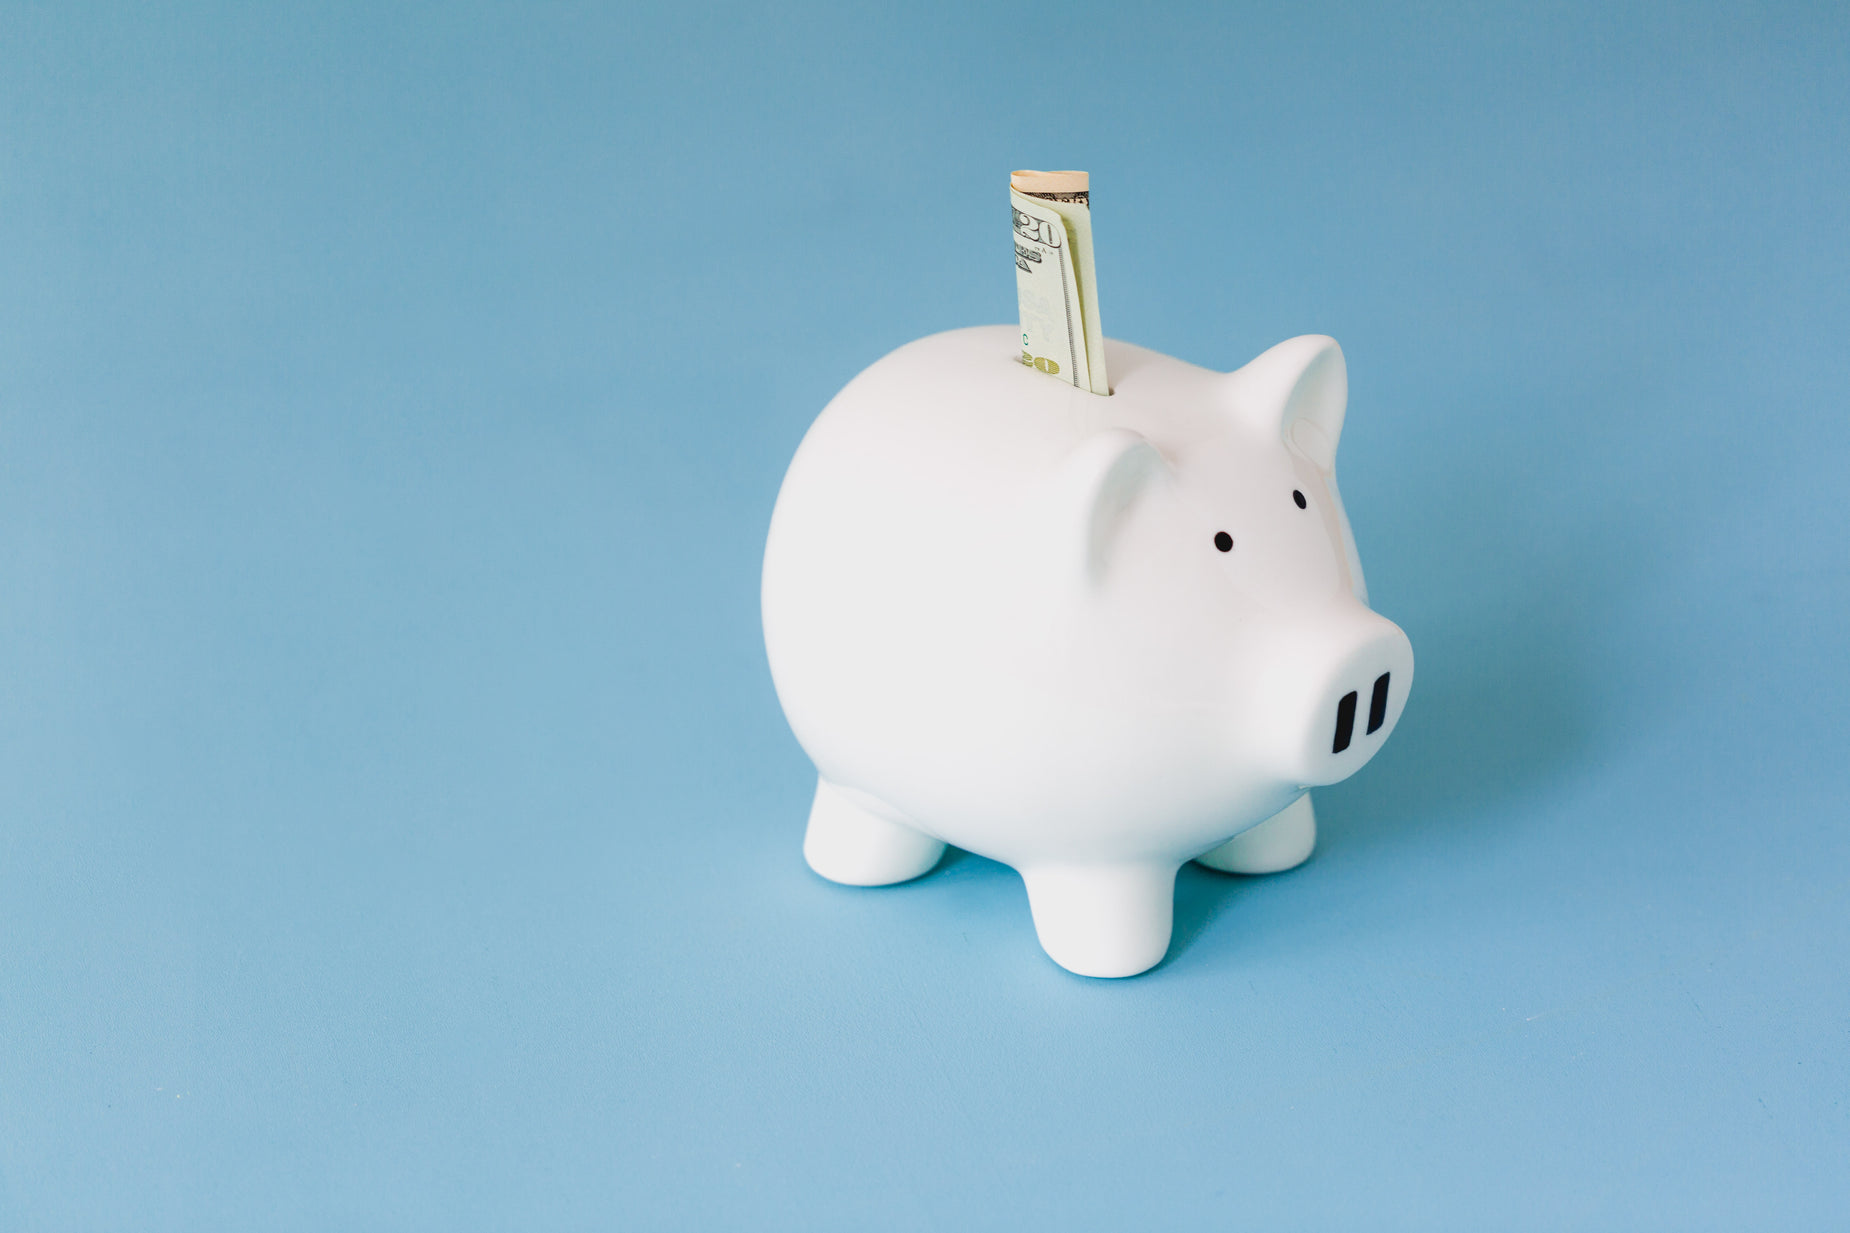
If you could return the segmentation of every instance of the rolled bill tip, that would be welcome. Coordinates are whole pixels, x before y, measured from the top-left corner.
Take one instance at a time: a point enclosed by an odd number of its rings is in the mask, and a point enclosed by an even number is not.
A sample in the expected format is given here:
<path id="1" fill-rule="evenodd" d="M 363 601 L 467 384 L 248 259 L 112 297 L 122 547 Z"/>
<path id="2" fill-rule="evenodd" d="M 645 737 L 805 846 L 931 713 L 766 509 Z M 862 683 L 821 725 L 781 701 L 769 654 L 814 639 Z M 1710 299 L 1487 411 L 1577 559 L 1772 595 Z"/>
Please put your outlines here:
<path id="1" fill-rule="evenodd" d="M 1058 171 L 1017 170 L 1011 173 L 1011 186 L 1018 191 L 1025 193 L 1075 193 L 1088 192 L 1089 174 L 1085 171 L 1066 170 Z"/>

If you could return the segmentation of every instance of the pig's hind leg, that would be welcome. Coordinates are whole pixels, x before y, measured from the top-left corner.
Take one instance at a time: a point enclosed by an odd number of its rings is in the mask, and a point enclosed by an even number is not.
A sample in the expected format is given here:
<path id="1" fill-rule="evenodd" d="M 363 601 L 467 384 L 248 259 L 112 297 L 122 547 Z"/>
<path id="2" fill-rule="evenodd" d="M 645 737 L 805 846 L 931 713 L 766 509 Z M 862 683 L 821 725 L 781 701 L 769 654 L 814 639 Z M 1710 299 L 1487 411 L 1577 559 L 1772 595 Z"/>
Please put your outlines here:
<path id="1" fill-rule="evenodd" d="M 862 886 L 886 885 L 910 880 L 930 871 L 937 864 L 945 845 L 900 820 L 899 815 L 866 794 L 837 786 L 820 777 L 804 841 L 804 856 L 817 874 L 839 883 Z"/>
<path id="2" fill-rule="evenodd" d="M 1293 868 L 1307 860 L 1316 845 L 1316 823 L 1308 791 L 1273 817 L 1243 832 L 1196 859 L 1200 864 L 1223 872 L 1254 875 L 1279 872 Z"/>

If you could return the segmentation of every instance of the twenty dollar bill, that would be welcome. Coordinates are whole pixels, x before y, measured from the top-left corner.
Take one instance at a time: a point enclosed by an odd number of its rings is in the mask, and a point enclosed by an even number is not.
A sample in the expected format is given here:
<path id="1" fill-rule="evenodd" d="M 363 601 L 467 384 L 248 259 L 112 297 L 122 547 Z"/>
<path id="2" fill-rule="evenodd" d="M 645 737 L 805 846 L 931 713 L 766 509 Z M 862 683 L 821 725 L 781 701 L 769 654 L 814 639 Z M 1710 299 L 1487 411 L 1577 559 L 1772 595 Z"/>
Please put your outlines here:
<path id="1" fill-rule="evenodd" d="M 1109 394 L 1098 305 L 1089 208 L 1089 178 L 1086 172 L 1017 171 L 1010 176 L 1022 342 L 1022 362 L 1096 394 Z"/>

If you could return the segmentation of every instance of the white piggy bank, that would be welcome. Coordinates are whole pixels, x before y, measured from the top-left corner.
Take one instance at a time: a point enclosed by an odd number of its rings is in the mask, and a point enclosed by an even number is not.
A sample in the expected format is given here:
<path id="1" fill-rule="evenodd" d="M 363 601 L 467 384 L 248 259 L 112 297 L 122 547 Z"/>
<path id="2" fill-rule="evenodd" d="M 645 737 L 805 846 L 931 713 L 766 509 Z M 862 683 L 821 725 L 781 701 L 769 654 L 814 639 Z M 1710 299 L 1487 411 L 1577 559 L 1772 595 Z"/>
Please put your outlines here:
<path id="1" fill-rule="evenodd" d="M 1024 878 L 1039 941 L 1056 962 L 1084 976 L 1132 976 L 1160 962 L 1170 942 L 1175 872 L 1188 859 L 1233 872 L 1268 873 L 1302 863 L 1316 841 L 1308 787 L 1341 781 L 1369 760 L 1396 725 L 1412 679 L 1412 650 L 1401 629 L 1367 608 L 1363 577 L 1332 469 L 1348 394 L 1343 356 L 1333 339 L 1308 335 L 1279 344 L 1233 374 L 1216 373 L 1125 343 L 1106 341 L 1114 394 L 1097 397 L 1020 365 L 1015 329 L 997 325 L 942 333 L 900 348 L 861 373 L 825 408 L 797 450 L 774 509 L 764 563 L 762 602 L 767 650 L 777 692 L 795 735 L 820 772 L 803 851 L 817 874 L 854 886 L 898 883 L 930 871 L 948 843 L 1014 866 Z"/>

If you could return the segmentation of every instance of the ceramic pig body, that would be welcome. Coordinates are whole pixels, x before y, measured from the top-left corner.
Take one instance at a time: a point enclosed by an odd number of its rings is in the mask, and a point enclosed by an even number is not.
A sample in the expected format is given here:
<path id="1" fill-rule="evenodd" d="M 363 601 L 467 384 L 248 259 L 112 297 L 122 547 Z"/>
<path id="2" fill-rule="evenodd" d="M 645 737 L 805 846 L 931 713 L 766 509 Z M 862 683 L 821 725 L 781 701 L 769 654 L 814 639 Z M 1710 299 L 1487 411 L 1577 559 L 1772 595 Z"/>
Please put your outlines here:
<path id="1" fill-rule="evenodd" d="M 1395 727 L 1412 679 L 1412 651 L 1400 629 L 1371 611 L 1332 469 L 1348 394 L 1341 350 L 1327 337 L 1293 338 L 1229 375 L 1108 340 L 1113 396 L 1094 396 L 1019 365 L 1011 326 L 940 333 L 897 350 L 859 375 L 824 409 L 792 461 L 773 515 L 762 580 L 766 645 L 776 687 L 793 731 L 820 771 L 804 851 L 815 871 L 838 882 L 878 886 L 927 873 L 949 843 L 1009 864 L 1023 875 L 1041 944 L 1063 966 L 1087 976 L 1126 976 L 1154 966 L 1169 946 L 1175 872 L 1188 858 L 1242 873 L 1287 868 L 1309 856 L 1316 832 L 1306 790 L 1359 770 Z"/>

